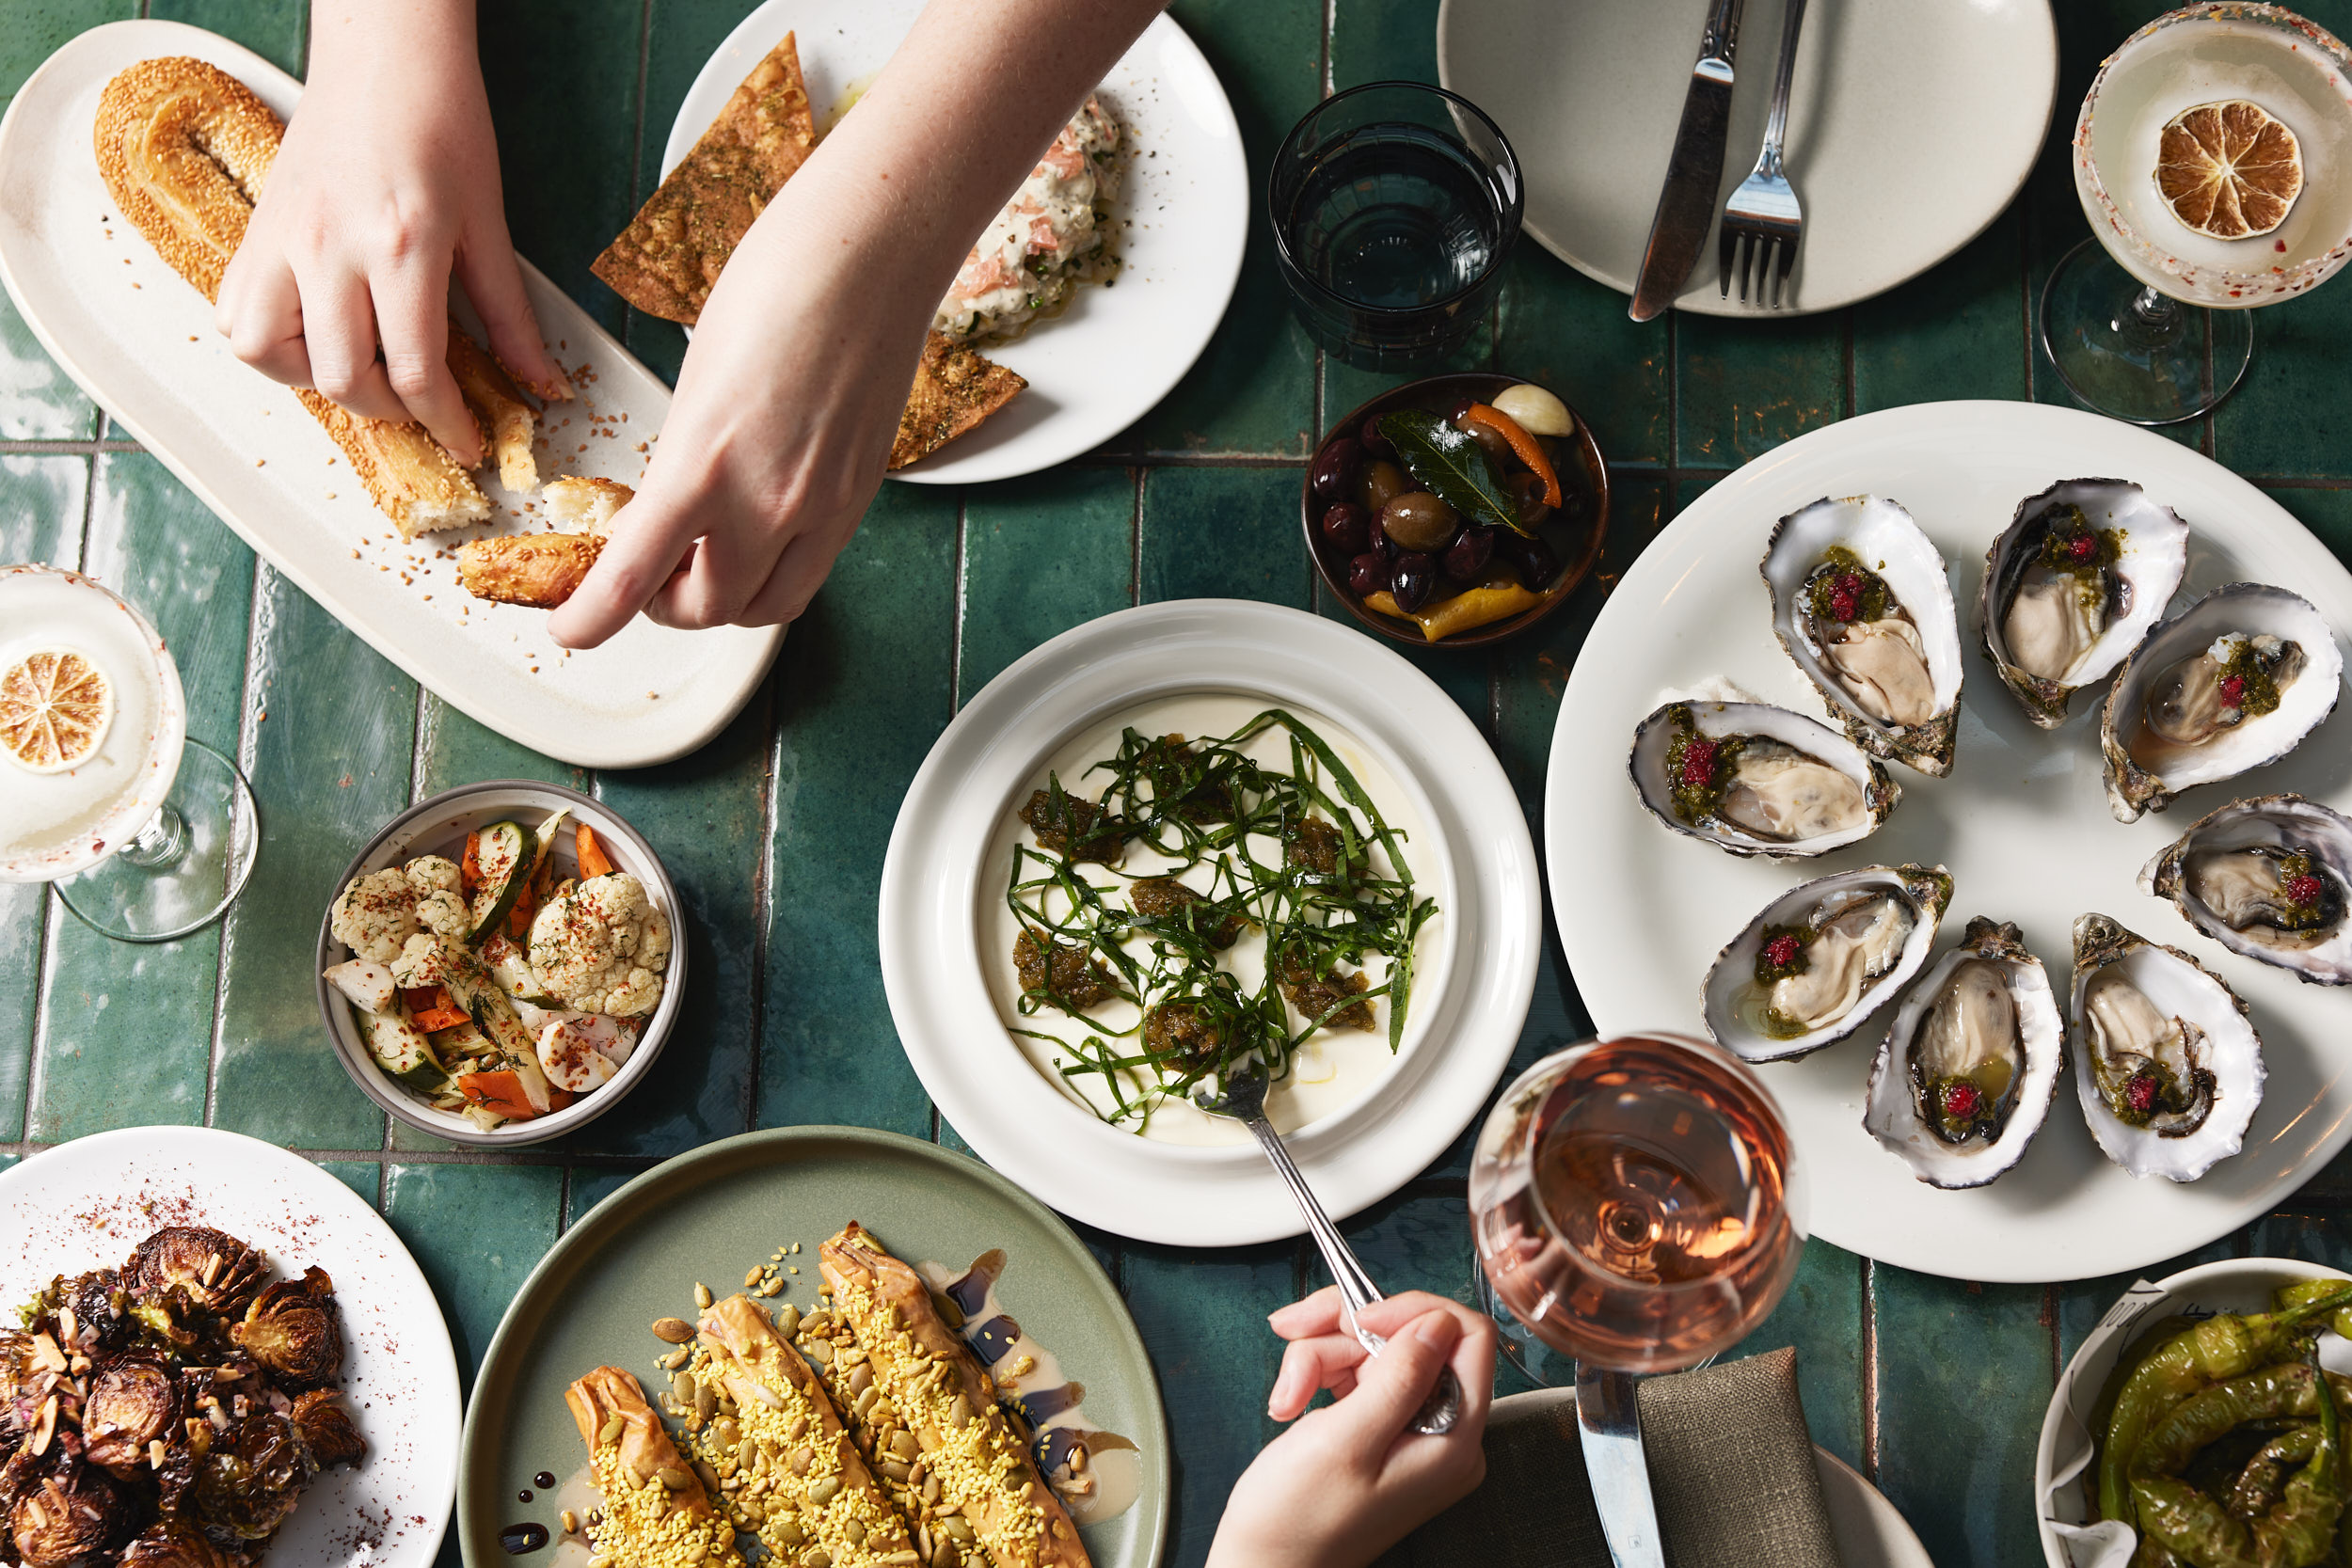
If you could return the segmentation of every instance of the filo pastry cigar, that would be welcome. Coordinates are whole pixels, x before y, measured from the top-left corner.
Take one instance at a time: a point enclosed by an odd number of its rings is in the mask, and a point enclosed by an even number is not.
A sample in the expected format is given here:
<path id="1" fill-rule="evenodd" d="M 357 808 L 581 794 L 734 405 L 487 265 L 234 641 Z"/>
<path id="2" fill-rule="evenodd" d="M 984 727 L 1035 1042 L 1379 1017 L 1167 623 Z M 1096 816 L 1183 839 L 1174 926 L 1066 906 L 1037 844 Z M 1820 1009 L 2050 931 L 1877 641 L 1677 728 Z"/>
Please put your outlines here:
<path id="1" fill-rule="evenodd" d="M 565 1398 L 588 1449 L 601 1512 L 592 1535 L 596 1556 L 614 1568 L 742 1568 L 732 1525 L 720 1515 L 688 1461 L 680 1455 L 632 1373 L 606 1365 L 572 1383 Z"/>
<path id="2" fill-rule="evenodd" d="M 833 1301 L 811 1332 L 832 1329 L 822 1354 L 805 1333 L 803 1344 L 829 1370 L 828 1386 L 838 1402 L 861 1380 L 866 1386 L 843 1402 L 854 1431 L 880 1432 L 884 1423 L 907 1433 L 925 1472 L 915 1490 L 940 1524 L 917 1518 L 918 1551 L 925 1529 L 932 1532 L 933 1568 L 1080 1568 L 1089 1562 L 1074 1523 L 1036 1468 L 1024 1435 L 997 1404 L 995 1386 L 961 1337 L 941 1318 L 922 1277 L 853 1222 L 820 1248 L 821 1271 Z M 943 1532 L 955 1556 L 942 1554 Z"/>

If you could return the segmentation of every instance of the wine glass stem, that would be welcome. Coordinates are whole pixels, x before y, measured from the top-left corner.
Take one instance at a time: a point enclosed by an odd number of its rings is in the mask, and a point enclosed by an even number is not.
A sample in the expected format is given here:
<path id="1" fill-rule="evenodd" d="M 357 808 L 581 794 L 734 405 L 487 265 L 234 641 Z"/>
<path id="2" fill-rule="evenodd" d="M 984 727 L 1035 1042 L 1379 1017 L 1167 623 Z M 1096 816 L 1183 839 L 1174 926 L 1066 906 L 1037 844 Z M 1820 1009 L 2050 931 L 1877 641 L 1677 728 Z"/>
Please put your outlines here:
<path id="1" fill-rule="evenodd" d="M 148 868 L 161 867 L 177 862 L 187 848 L 187 829 L 185 819 L 170 804 L 164 804 L 150 822 L 128 841 L 119 851 L 121 858 L 130 863 Z"/>
<path id="2" fill-rule="evenodd" d="M 2182 303 L 2150 286 L 2143 285 L 2132 299 L 2130 320 L 2115 324 L 2117 331 L 2136 347 L 2152 348 L 2170 342 L 2180 336 L 2187 324 L 2187 311 Z"/>

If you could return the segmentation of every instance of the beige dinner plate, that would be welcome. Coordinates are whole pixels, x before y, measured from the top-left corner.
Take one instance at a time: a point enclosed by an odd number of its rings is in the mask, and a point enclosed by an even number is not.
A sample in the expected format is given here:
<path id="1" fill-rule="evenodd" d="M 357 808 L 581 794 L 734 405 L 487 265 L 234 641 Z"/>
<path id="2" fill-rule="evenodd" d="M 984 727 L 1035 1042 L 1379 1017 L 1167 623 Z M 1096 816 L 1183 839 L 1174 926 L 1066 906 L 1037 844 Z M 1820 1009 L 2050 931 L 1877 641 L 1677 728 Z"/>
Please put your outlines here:
<path id="1" fill-rule="evenodd" d="M 2057 92 L 2056 29 L 2047 0 L 1810 0 L 1801 37 L 1786 144 L 1787 170 L 1805 211 L 1806 231 L 1791 280 L 1796 314 L 1831 309 L 1877 294 L 1932 267 L 1983 230 L 2021 189 L 2043 140 Z M 1526 175 L 1525 231 L 1581 273 L 1631 294 L 1711 0 L 1444 0 L 1437 27 L 1439 80 L 1490 114 L 1511 140 Z M 1755 166 L 1783 30 L 1784 0 L 1749 0 L 1739 31 L 1735 89 L 1719 197 L 1727 197 Z M 1720 316 L 1759 313 L 1719 293 L 1716 241 L 1712 231 L 1676 309 Z"/>

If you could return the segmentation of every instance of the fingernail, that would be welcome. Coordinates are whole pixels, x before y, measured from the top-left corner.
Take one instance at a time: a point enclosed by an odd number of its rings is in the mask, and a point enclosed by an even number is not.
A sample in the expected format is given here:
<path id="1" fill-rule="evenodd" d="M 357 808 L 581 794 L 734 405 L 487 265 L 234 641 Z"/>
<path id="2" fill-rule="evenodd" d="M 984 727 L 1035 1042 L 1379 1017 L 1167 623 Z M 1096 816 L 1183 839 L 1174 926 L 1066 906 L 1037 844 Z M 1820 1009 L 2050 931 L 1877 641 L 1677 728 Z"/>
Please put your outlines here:
<path id="1" fill-rule="evenodd" d="M 1450 1349 L 1460 1338 L 1459 1326 L 1451 1315 L 1434 1311 L 1424 1315 L 1412 1325 L 1411 1331 L 1416 1338 L 1434 1349 L 1442 1350 Z"/>

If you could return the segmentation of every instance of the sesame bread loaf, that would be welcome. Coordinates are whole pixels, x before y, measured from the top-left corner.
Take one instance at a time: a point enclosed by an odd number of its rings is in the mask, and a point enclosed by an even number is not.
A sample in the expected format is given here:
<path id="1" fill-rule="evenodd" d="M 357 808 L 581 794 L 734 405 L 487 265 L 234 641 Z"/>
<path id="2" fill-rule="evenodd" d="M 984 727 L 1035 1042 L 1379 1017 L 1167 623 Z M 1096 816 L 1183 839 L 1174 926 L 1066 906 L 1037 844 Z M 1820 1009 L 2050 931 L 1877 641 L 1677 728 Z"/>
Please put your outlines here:
<path id="1" fill-rule="evenodd" d="M 613 1568 L 741 1568 L 742 1560 L 734 1544 L 735 1529 L 713 1506 L 699 1479 L 675 1448 L 632 1373 L 606 1365 L 573 1382 L 565 1398 L 589 1449 L 592 1470 L 601 1502 L 589 1528 L 596 1558 Z"/>

